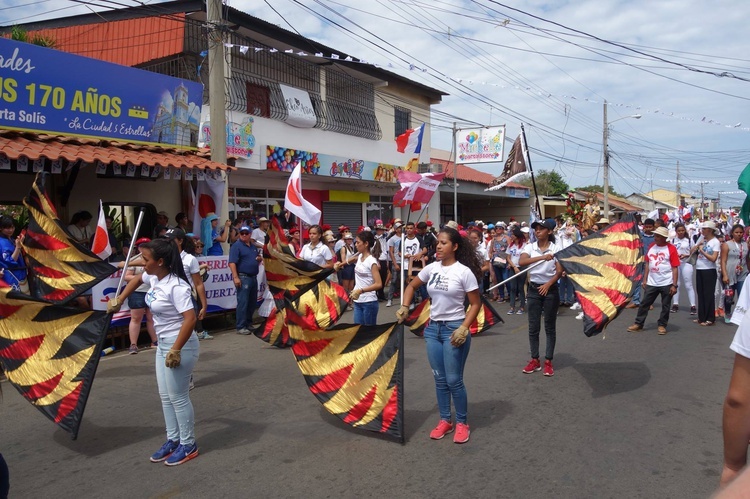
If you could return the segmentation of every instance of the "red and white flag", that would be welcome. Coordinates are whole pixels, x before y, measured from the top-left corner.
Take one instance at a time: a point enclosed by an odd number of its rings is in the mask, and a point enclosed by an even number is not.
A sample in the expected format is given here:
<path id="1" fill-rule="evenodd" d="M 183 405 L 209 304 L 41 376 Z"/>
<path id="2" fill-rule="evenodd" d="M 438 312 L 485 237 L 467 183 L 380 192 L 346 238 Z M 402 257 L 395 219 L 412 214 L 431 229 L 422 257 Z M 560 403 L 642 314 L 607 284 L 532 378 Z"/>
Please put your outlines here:
<path id="1" fill-rule="evenodd" d="M 284 208 L 295 215 L 302 220 L 311 225 L 319 224 L 322 213 L 318 208 L 303 198 L 301 184 L 301 163 L 298 163 L 289 178 L 285 199 Z"/>
<path id="2" fill-rule="evenodd" d="M 109 236 L 106 225 L 105 216 L 101 199 L 100 204 L 99 216 L 95 233 L 92 243 L 91 251 L 104 261 L 112 254 L 112 248 L 109 240 Z"/>
<path id="3" fill-rule="evenodd" d="M 394 196 L 394 205 L 399 206 L 411 205 L 412 211 L 420 209 L 422 203 L 428 203 L 439 186 L 445 176 L 445 173 L 428 173 L 422 174 L 406 171 L 399 171 L 397 175 L 401 188 Z"/>

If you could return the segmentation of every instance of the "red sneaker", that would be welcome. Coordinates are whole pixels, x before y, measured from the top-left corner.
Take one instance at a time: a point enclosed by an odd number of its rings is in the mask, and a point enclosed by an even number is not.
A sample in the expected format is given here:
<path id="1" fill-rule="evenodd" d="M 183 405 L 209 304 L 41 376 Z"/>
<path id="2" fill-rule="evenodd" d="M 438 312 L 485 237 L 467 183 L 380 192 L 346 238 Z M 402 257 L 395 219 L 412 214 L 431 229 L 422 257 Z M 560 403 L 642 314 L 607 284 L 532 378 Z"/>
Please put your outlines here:
<path id="1" fill-rule="evenodd" d="M 551 360 L 546 360 L 545 359 L 543 372 L 544 376 L 546 376 L 550 377 L 554 375 L 554 371 Z"/>
<path id="2" fill-rule="evenodd" d="M 468 442 L 470 437 L 470 430 L 468 425 L 463 423 L 456 423 L 456 431 L 454 437 L 454 443 L 461 444 Z"/>
<path id="3" fill-rule="evenodd" d="M 542 370 L 541 369 L 541 365 L 539 359 L 536 359 L 532 358 L 525 368 L 521 371 L 527 374 Z"/>
<path id="4" fill-rule="evenodd" d="M 453 424 L 447 421 L 441 420 L 436 427 L 432 430 L 430 434 L 430 438 L 436 440 L 441 439 L 447 434 L 453 432 L 454 428 Z"/>

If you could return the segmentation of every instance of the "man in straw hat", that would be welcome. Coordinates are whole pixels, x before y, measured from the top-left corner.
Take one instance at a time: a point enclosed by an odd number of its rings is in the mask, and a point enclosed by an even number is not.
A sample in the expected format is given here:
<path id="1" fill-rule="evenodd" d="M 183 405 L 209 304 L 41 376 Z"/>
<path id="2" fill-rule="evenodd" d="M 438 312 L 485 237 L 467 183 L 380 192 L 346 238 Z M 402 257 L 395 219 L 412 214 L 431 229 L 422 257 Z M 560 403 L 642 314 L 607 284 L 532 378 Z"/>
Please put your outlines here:
<path id="1" fill-rule="evenodd" d="M 678 284 L 678 270 L 680 263 L 679 255 L 675 246 L 667 241 L 669 234 L 665 227 L 659 227 L 653 231 L 654 241 L 646 251 L 646 263 L 643 281 L 641 301 L 634 324 L 628 327 L 627 331 L 636 332 L 642 330 L 650 307 L 655 301 L 657 296 L 661 296 L 661 312 L 657 324 L 658 335 L 666 335 L 672 297 L 677 290 Z"/>

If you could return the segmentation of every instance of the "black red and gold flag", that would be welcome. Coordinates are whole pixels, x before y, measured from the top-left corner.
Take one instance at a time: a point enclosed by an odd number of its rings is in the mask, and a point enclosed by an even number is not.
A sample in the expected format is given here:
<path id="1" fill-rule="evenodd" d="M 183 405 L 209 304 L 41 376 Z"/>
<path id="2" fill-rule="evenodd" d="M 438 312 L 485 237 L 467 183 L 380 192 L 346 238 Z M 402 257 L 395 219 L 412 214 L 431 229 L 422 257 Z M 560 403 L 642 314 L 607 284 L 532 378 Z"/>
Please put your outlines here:
<path id="1" fill-rule="evenodd" d="M 504 323 L 503 319 L 483 296 L 480 296 L 481 302 L 481 306 L 476 319 L 471 324 L 469 328 L 471 334 L 476 335 L 482 333 L 498 323 Z M 414 308 L 409 315 L 403 324 L 409 328 L 411 332 L 420 337 L 424 335 L 424 330 L 429 323 L 430 317 L 430 300 L 424 300 Z"/>
<path id="2" fill-rule="evenodd" d="M 114 269 L 110 264 L 102 260 L 86 248 L 75 242 L 67 232 L 48 196 L 45 187 L 46 173 L 40 173 L 36 178 L 30 193 L 23 202 L 29 213 L 29 221 L 23 243 L 23 247 L 28 273 L 29 286 L 32 296 L 58 304 L 66 304 L 111 274 Z"/>
<path id="3" fill-rule="evenodd" d="M 29 225 L 22 245 L 28 272 L 31 296 L 13 290 L 0 280 L 0 363 L 10 382 L 26 399 L 76 439 L 110 320 L 109 314 L 66 306 L 76 297 L 112 273 L 113 267 L 73 241 L 65 231 L 45 191 L 45 173 L 36 177 L 31 193 L 23 202 L 29 211 Z"/>
<path id="4" fill-rule="evenodd" d="M 254 335 L 273 346 L 282 348 L 291 345 L 294 341 L 290 338 L 287 324 L 292 323 L 304 328 L 312 330 L 328 328 L 337 322 L 348 305 L 348 295 L 342 286 L 322 280 L 313 288 L 297 297 L 295 301 L 291 302 L 284 298 L 276 300 L 276 306 L 262 324 L 254 331 Z"/>
<path id="5" fill-rule="evenodd" d="M 621 220 L 554 254 L 573 284 L 578 301 L 581 305 L 584 316 L 583 323 L 586 336 L 593 336 L 603 331 L 618 315 L 633 295 L 636 285 L 643 278 L 644 266 L 643 248 L 635 218 L 631 215 L 625 215 Z"/>
<path id="6" fill-rule="evenodd" d="M 340 324 L 325 330 L 306 330 L 290 324 L 290 334 L 295 341 L 292 350 L 310 390 L 329 412 L 335 415 L 351 426 L 383 434 L 404 443 L 403 394 L 403 326 L 396 323 L 368 326 Z"/>

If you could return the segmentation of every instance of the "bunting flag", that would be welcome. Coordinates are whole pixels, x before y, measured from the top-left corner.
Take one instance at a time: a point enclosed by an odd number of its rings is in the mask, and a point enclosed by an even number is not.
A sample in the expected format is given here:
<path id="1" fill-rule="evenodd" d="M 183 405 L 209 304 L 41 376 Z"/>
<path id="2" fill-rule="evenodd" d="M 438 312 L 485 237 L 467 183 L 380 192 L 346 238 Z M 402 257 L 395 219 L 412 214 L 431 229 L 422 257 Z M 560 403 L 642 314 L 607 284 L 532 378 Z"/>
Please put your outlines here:
<path id="1" fill-rule="evenodd" d="M 500 176 L 496 177 L 492 182 L 489 188 L 485 189 L 489 191 L 497 190 L 506 186 L 509 182 L 520 179 L 528 174 L 528 168 L 523 149 L 521 134 L 519 134 L 510 151 L 502 172 Z"/>
<path id="2" fill-rule="evenodd" d="M 107 313 L 51 304 L 3 286 L 0 290 L 0 364 L 10 383 L 26 399 L 47 417 L 76 439 L 110 320 Z"/>
<path id="3" fill-rule="evenodd" d="M 481 302 L 481 306 L 476 319 L 471 324 L 469 328 L 471 334 L 476 335 L 482 333 L 498 323 L 505 323 L 502 318 L 491 305 L 484 296 L 480 296 Z M 418 304 L 405 320 L 403 324 L 411 330 L 411 332 L 420 337 L 424 335 L 424 330 L 429 323 L 430 317 L 430 300 L 424 300 Z"/>
<path id="4" fill-rule="evenodd" d="M 45 182 L 47 173 L 41 172 L 36 178 L 29 196 L 23 202 L 29 213 L 29 221 L 23 245 L 23 249 L 27 265 L 29 284 L 32 296 L 58 304 L 66 304 L 111 274 L 114 270 L 113 266 L 102 260 L 89 250 L 74 241 L 66 231 L 46 193 Z"/>
<path id="5" fill-rule="evenodd" d="M 590 337 L 600 333 L 614 320 L 632 297 L 637 283 L 643 279 L 644 261 L 642 245 L 634 215 L 628 214 L 619 221 L 554 254 L 569 278 L 573 283 L 577 299 L 581 306 L 584 314 L 583 325 L 585 334 Z"/>
<path id="6" fill-rule="evenodd" d="M 73 242 L 64 230 L 45 191 L 45 173 L 37 175 L 30 195 L 23 201 L 29 212 L 29 223 L 23 247 L 28 267 L 31 296 L 15 291 L 0 279 L 0 365 L 13 386 L 45 415 L 76 439 L 111 317 L 106 313 L 65 306 L 76 297 L 112 273 L 112 266 L 102 261 L 88 250 Z"/>
<path id="7" fill-rule="evenodd" d="M 350 426 L 384 434 L 404 443 L 403 396 L 403 326 L 396 323 L 382 325 L 368 326 L 341 324 L 325 330 L 307 330 L 291 325 L 290 330 L 294 342 L 292 351 L 311 391 L 328 412 L 338 417 Z"/>

